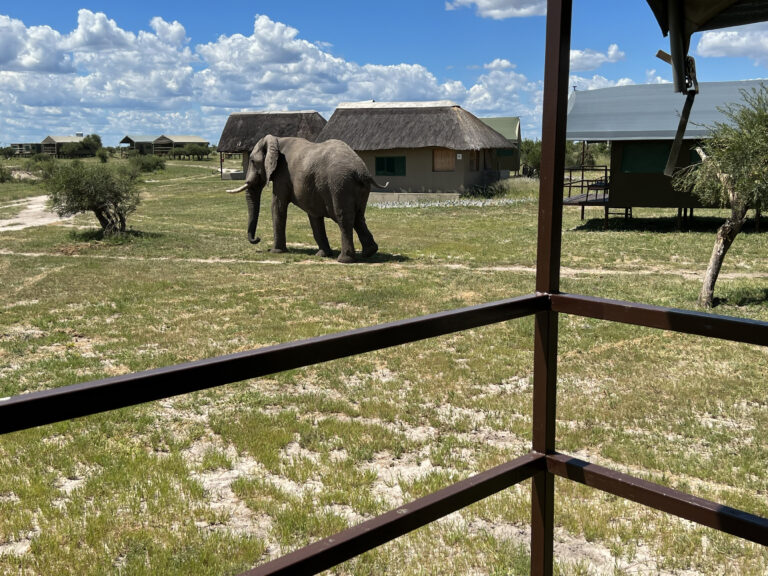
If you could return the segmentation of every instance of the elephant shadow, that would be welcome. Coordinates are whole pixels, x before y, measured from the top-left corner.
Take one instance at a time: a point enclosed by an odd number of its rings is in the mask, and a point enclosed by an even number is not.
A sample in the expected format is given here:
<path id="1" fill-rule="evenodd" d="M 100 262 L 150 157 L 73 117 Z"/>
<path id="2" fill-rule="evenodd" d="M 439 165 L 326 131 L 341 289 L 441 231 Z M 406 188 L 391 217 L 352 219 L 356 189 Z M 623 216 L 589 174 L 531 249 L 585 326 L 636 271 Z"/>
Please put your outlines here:
<path id="1" fill-rule="evenodd" d="M 357 264 L 372 264 L 395 263 L 402 263 L 410 261 L 410 258 L 402 254 L 396 254 L 380 251 L 369 257 L 355 259 Z M 309 257 L 316 258 L 320 261 L 330 261 L 317 255 L 317 249 L 306 247 L 291 246 L 288 254 L 299 255 L 302 257 Z M 337 257 L 342 251 L 331 249 L 331 257 Z M 285 257 L 285 254 L 280 255 Z M 332 263 L 336 260 L 331 260 Z"/>

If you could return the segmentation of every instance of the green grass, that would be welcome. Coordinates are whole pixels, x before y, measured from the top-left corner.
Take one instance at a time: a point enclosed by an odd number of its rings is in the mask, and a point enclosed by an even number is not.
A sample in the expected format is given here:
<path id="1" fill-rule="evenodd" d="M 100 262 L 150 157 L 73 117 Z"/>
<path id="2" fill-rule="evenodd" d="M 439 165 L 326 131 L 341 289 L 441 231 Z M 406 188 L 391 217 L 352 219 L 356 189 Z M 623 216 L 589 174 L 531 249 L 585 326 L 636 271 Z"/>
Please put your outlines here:
<path id="1" fill-rule="evenodd" d="M 527 318 L 140 406 L 0 437 L 0 573 L 208 573 L 233 574 L 524 453 L 530 447 L 533 320 Z M 240 351 L 530 293 L 534 285 L 537 207 L 535 182 L 514 180 L 501 200 L 401 207 L 369 206 L 367 220 L 381 251 L 370 260 L 347 266 L 317 256 L 305 214 L 289 209 L 288 254 L 272 255 L 269 194 L 264 195 L 257 247 L 245 241 L 245 198 L 223 192 L 232 185 L 212 173 L 219 162 L 169 162 L 166 170 L 142 176 L 142 201 L 122 239 L 101 240 L 93 215 L 79 215 L 71 223 L 0 233 L 0 397 Z M 561 451 L 766 516 L 768 446 L 759 439 L 768 425 L 764 379 L 768 361 L 765 349 L 563 315 L 560 321 L 558 447 Z M 764 574 L 768 568 L 766 550 L 587 488 L 557 480 L 558 574 L 668 572 Z M 578 209 L 564 210 L 562 290 L 692 309 L 722 213 L 703 210 L 692 229 L 677 231 L 672 210 L 636 209 L 633 222 L 614 218 L 604 230 L 601 210 L 580 221 Z M 336 568 L 336 574 L 437 573 L 526 574 L 530 492 L 524 483 Z M 718 312 L 768 321 L 768 237 L 749 229 L 733 244 L 717 286 Z M 0 185 L 0 206 L 25 193 L 15 183 Z M 330 245 L 339 249 L 339 231 L 328 222 Z M 604 553 L 612 560 L 605 565 L 594 564 Z"/>

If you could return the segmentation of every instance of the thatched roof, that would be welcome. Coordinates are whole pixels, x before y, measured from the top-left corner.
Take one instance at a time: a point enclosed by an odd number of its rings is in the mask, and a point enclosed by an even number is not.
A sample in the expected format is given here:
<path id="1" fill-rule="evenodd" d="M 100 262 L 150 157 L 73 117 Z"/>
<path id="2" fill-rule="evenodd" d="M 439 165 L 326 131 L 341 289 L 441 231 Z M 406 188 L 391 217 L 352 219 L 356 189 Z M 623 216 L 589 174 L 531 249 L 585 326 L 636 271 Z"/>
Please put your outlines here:
<path id="1" fill-rule="evenodd" d="M 358 151 L 387 150 L 391 149 L 436 147 L 457 150 L 475 150 L 510 147 L 508 140 L 469 112 L 449 101 L 432 102 L 398 102 L 392 103 L 370 102 L 348 103 L 339 105 L 317 140 L 340 139 Z"/>
<path id="2" fill-rule="evenodd" d="M 274 112 L 266 111 L 264 112 L 249 112 L 235 113 L 230 115 L 219 140 L 218 151 L 230 153 L 250 152 L 255 144 L 265 135 L 301 137 L 313 141 L 326 124 L 326 120 L 316 111 L 294 111 Z"/>

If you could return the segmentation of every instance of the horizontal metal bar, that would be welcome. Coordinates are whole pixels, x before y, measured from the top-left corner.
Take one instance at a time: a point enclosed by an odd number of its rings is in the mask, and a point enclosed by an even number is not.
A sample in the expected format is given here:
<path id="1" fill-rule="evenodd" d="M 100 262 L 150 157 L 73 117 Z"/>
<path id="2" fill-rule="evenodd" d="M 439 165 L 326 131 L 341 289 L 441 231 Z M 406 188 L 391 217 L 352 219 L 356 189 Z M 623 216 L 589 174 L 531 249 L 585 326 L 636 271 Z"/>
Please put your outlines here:
<path id="1" fill-rule="evenodd" d="M 528 295 L 519 297 L 360 329 L 172 366 L 11 397 L 0 401 L 0 434 L 6 433 L 191 392 L 385 348 L 526 316 L 548 308 L 550 298 L 546 295 Z"/>
<path id="2" fill-rule="evenodd" d="M 416 529 L 531 477 L 537 473 L 545 470 L 545 457 L 541 454 L 532 452 L 526 455 L 450 486 L 365 522 L 248 571 L 240 576 L 310 575 L 321 572 Z"/>
<path id="3" fill-rule="evenodd" d="M 692 311 L 570 294 L 551 294 L 552 311 L 594 318 L 637 325 L 764 346 L 768 346 L 768 323 L 759 321 Z"/>
<path id="4" fill-rule="evenodd" d="M 768 545 L 768 519 L 727 506 L 696 497 L 670 488 L 621 473 L 562 454 L 547 455 L 547 468 L 550 473 L 569 479 L 638 503 L 759 544 Z"/>

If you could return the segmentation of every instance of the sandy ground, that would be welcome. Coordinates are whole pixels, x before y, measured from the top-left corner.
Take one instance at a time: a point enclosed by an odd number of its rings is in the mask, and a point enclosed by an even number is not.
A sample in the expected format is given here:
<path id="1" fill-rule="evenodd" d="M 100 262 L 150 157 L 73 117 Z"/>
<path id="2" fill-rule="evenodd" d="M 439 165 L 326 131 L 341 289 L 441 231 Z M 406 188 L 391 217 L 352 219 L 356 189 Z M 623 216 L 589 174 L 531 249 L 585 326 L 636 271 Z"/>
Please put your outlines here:
<path id="1" fill-rule="evenodd" d="M 47 195 L 41 195 L 11 202 L 6 206 L 19 206 L 24 205 L 23 210 L 14 217 L 9 219 L 0 219 L 0 232 L 7 231 L 18 230 L 34 226 L 39 226 L 68 220 L 70 218 L 61 218 L 56 214 L 46 209 L 46 205 Z"/>

